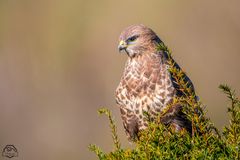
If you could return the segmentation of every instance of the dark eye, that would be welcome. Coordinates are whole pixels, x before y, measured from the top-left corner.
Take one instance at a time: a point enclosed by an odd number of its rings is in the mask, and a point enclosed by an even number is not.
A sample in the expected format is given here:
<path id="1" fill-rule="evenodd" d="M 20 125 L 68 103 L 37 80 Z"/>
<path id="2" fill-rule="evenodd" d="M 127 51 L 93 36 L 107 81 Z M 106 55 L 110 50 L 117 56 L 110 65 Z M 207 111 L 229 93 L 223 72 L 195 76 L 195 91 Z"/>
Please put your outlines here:
<path id="1" fill-rule="evenodd" d="M 136 34 L 135 36 L 133 36 L 127 39 L 128 42 L 132 42 L 136 40 L 138 37 Z"/>

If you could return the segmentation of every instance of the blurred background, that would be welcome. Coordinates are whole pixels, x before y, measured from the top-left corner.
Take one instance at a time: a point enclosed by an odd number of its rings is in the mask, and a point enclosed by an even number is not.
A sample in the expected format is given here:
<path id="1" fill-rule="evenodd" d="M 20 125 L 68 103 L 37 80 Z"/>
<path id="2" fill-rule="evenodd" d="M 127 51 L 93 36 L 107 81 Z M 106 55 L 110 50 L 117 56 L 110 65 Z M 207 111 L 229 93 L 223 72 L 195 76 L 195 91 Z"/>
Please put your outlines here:
<path id="1" fill-rule="evenodd" d="M 197 92 L 203 103 L 207 105 L 208 115 L 219 129 L 228 123 L 227 108 L 228 101 L 218 88 L 219 83 L 225 83 L 231 85 L 239 94 L 240 88 L 240 65 L 239 61 L 240 55 L 240 13 L 238 0 L 224 1 L 217 0 L 207 1 L 173 0 L 169 1 L 159 0 L 123 0 L 119 1 L 105 0 L 98 1 L 90 0 L 73 0 L 65 1 L 43 0 L 39 1 L 21 0 L 0 0 L 0 7 L 0 147 L 1 151 L 8 144 L 14 144 L 19 153 L 19 159 L 32 160 L 96 159 L 95 155 L 88 150 L 87 146 L 92 143 L 99 145 L 106 151 L 111 151 L 113 146 L 109 129 L 107 118 L 97 116 L 97 109 L 104 106 L 112 110 L 117 122 L 118 131 L 123 146 L 127 148 L 132 147 L 127 141 L 121 121 L 119 111 L 114 99 L 114 93 L 121 76 L 127 56 L 118 54 L 117 46 L 119 33 L 129 25 L 142 23 L 154 30 L 169 47 L 173 52 L 174 58 L 187 73 L 194 83 Z"/>

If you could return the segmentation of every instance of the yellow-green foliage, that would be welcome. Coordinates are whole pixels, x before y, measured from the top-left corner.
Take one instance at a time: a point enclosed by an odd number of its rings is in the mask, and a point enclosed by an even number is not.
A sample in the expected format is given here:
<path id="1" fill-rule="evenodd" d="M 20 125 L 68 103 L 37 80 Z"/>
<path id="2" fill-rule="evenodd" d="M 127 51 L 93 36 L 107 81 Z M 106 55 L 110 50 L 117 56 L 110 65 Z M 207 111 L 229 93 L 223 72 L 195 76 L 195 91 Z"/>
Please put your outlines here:
<path id="1" fill-rule="evenodd" d="M 183 159 L 240 159 L 239 153 L 240 137 L 240 100 L 236 97 L 234 92 L 226 85 L 220 85 L 219 87 L 227 96 L 231 100 L 231 105 L 228 109 L 230 116 L 230 122 L 229 126 L 224 127 L 223 134 L 220 134 L 208 118 L 206 118 L 204 108 L 200 101 L 196 99 L 196 95 L 184 80 L 183 73 L 172 61 L 170 52 L 164 44 L 161 44 L 158 48 L 168 54 L 169 58 L 169 70 L 174 78 L 180 89 L 183 93 L 183 96 L 179 98 L 175 98 L 170 106 L 177 103 L 184 106 L 184 111 L 188 118 L 192 123 L 192 133 L 190 134 L 184 130 L 180 132 L 175 132 L 170 126 L 166 126 L 160 123 L 160 119 L 168 109 L 163 113 L 159 114 L 158 118 L 154 121 L 149 121 L 149 126 L 146 130 L 139 132 L 139 140 L 136 141 L 136 147 L 133 149 L 127 149 L 121 148 L 119 139 L 118 139 L 116 126 L 111 113 L 109 110 L 104 108 L 99 110 L 99 114 L 106 114 L 110 122 L 110 126 L 115 149 L 109 153 L 104 153 L 100 148 L 95 145 L 90 145 L 89 149 L 94 152 L 100 160 L 123 160 L 127 159 L 132 160 L 140 160 Z M 148 118 L 147 113 L 145 118 Z"/>

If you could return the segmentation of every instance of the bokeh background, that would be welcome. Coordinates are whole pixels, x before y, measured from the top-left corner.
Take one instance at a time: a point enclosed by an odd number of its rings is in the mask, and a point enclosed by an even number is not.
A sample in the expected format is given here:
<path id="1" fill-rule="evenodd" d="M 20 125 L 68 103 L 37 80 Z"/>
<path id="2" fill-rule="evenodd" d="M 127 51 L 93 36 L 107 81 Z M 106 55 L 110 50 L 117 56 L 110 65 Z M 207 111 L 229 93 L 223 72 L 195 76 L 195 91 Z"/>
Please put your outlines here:
<path id="1" fill-rule="evenodd" d="M 0 147 L 1 151 L 6 144 L 14 144 L 20 153 L 18 159 L 33 160 L 96 159 L 95 155 L 88 151 L 87 146 L 91 143 L 99 145 L 106 151 L 112 151 L 112 142 L 106 117 L 99 117 L 96 110 L 104 105 L 112 110 L 117 122 L 118 130 L 123 146 L 127 148 L 132 147 L 127 141 L 121 122 L 118 108 L 115 103 L 114 96 L 115 89 L 119 82 L 127 56 L 118 54 L 117 46 L 119 33 L 129 25 L 142 23 L 152 28 L 171 49 L 175 59 L 188 74 L 194 83 L 198 94 L 203 102 L 207 105 L 208 115 L 219 129 L 229 122 L 226 112 L 227 100 L 217 87 L 221 83 L 226 83 L 232 86 L 239 94 L 240 86 L 240 44 L 240 18 L 239 1 L 209 0 L 194 1 L 186 0 L 151 0 L 147 1 L 141 0 L 123 0 L 119 1 L 109 0 L 71 0 L 67 1 L 59 0 L 43 0 L 39 1 L 21 0 L 0 0 L 0 7 Z"/>

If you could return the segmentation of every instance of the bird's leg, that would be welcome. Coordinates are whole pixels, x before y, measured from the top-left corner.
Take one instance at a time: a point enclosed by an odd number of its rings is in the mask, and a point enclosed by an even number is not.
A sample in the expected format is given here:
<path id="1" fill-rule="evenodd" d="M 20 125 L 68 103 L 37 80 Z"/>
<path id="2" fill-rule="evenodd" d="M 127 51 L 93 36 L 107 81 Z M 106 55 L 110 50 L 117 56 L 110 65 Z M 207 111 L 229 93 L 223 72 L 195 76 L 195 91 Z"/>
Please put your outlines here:
<path id="1" fill-rule="evenodd" d="M 123 125 L 125 130 L 125 132 L 128 138 L 128 140 L 133 141 L 135 141 L 138 137 L 139 127 L 138 123 L 138 119 L 135 114 L 132 114 L 134 113 L 130 110 L 122 107 L 120 109 L 121 113 L 121 117 L 123 121 Z"/>

